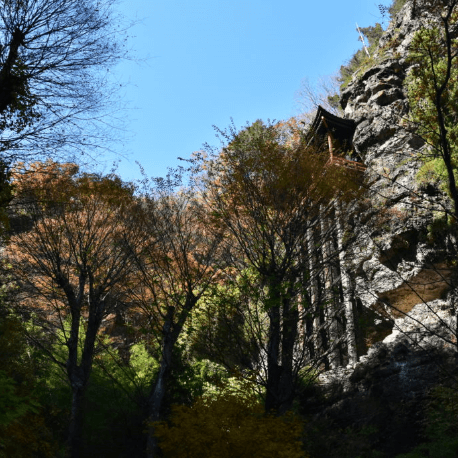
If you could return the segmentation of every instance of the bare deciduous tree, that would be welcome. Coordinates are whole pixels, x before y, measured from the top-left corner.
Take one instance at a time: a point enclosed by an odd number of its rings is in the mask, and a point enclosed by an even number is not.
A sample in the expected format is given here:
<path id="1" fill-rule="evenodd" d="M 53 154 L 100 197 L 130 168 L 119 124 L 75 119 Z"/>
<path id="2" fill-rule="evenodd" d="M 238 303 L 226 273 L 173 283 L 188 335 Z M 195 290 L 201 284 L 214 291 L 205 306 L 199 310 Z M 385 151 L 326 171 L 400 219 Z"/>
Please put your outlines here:
<path id="1" fill-rule="evenodd" d="M 301 82 L 301 87 L 296 93 L 296 102 L 300 113 L 298 117 L 308 125 L 313 121 L 316 110 L 320 105 L 328 111 L 334 114 L 338 115 L 342 112 L 339 103 L 340 84 L 337 75 L 329 75 L 331 76 L 322 77 L 315 83 L 311 82 L 308 78 L 304 78 Z"/>
<path id="2" fill-rule="evenodd" d="M 10 162 L 18 158 L 36 157 L 40 154 L 53 154 L 65 147 L 82 151 L 92 146 L 103 145 L 101 138 L 106 142 L 107 109 L 111 90 L 107 70 L 125 54 L 125 49 L 120 41 L 121 22 L 113 13 L 114 0 L 1 0 L 0 5 L 0 149 L 3 153 L 3 161 Z"/>

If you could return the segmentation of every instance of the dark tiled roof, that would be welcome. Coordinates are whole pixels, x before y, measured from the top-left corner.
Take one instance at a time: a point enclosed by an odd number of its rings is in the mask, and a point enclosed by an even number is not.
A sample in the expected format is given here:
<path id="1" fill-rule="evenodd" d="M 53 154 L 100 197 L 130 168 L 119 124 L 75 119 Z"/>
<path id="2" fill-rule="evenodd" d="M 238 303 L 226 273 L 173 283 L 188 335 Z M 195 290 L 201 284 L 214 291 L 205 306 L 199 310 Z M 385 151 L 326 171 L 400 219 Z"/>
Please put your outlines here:
<path id="1" fill-rule="evenodd" d="M 343 143 L 351 144 L 356 125 L 353 120 L 341 118 L 329 112 L 322 107 L 318 106 L 317 112 L 309 131 L 310 139 L 315 138 L 320 140 L 327 135 L 329 129 L 334 137 Z"/>

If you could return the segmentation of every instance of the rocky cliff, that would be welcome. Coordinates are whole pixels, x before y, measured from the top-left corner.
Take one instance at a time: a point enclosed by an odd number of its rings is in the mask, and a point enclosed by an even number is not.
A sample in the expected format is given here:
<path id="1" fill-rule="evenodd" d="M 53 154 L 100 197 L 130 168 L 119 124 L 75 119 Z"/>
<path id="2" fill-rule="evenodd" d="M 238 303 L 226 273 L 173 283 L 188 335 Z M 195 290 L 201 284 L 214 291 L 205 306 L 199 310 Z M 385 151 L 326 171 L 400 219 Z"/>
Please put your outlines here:
<path id="1" fill-rule="evenodd" d="M 332 422 L 340 432 L 351 426 L 361 432 L 369 425 L 378 432 L 366 444 L 368 449 L 359 456 L 393 456 L 411 449 L 420 439 L 426 399 L 431 388 L 451 375 L 456 376 L 456 275 L 453 262 L 457 254 L 454 233 L 445 231 L 433 233 L 434 221 L 447 203 L 447 197 L 437 187 L 420 185 L 416 177 L 420 166 L 419 157 L 428 145 L 415 134 L 408 121 L 409 109 L 406 93 L 405 78 L 409 71 L 408 55 L 410 43 L 416 31 L 438 20 L 438 16 L 427 12 L 421 0 L 407 2 L 379 41 L 378 49 L 354 76 L 341 95 L 341 103 L 346 117 L 355 121 L 354 147 L 367 166 L 366 177 L 368 200 L 358 226 L 361 235 L 352 249 L 352 276 L 355 296 L 364 309 L 374 309 L 378 315 L 373 327 L 383 329 L 388 324 L 392 326 L 391 334 L 381 334 L 371 342 L 372 346 L 365 356 L 361 356 L 357 365 L 326 372 L 320 376 L 328 406 L 315 420 Z M 348 456 L 339 448 L 335 455 L 328 451 L 320 456 Z M 370 455 L 375 446 L 381 451 L 381 455 Z M 360 434 L 357 440 L 365 442 Z"/>
<path id="2" fill-rule="evenodd" d="M 412 130 L 407 122 L 409 109 L 406 97 L 405 77 L 409 70 L 407 59 L 409 44 L 415 32 L 438 19 L 422 9 L 420 1 L 408 1 L 390 25 L 380 40 L 378 49 L 354 76 L 352 80 L 342 93 L 341 101 L 346 117 L 354 120 L 357 125 L 353 140 L 355 149 L 367 165 L 366 182 L 369 188 L 369 210 L 361 225 L 361 237 L 356 245 L 352 268 L 355 273 L 355 296 L 361 300 L 364 306 L 383 310 L 390 318 L 398 318 L 409 311 L 417 304 L 446 298 L 453 285 L 453 271 L 444 260 L 456 251 L 451 234 L 434 238 L 431 232 L 431 225 L 447 200 L 446 196 L 434 186 L 420 186 L 416 178 L 420 165 L 419 156 L 427 146 Z"/>

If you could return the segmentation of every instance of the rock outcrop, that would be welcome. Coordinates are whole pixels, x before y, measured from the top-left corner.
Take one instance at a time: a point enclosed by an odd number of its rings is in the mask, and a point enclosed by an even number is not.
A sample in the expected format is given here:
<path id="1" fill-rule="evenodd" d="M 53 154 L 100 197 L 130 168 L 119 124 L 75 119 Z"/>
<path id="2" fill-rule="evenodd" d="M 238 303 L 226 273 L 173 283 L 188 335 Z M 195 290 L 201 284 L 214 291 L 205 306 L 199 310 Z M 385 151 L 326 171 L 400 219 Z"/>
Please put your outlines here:
<path id="1" fill-rule="evenodd" d="M 374 307 L 392 319 L 410 311 L 415 304 L 442 298 L 453 285 L 453 273 L 444 260 L 451 243 L 448 237 L 432 241 L 428 234 L 428 228 L 437 216 L 438 212 L 443 213 L 447 198 L 441 191 L 433 186 L 423 187 L 418 184 L 416 177 L 421 164 L 419 158 L 428 146 L 409 128 L 405 81 L 409 68 L 407 56 L 414 33 L 437 18 L 421 8 L 421 1 L 407 1 L 380 40 L 378 49 L 342 93 L 341 102 L 346 117 L 355 120 L 356 128 L 353 140 L 354 147 L 367 166 L 366 181 L 369 187 L 369 209 L 361 224 L 360 231 L 361 235 L 356 244 L 351 268 L 355 273 L 355 294 L 366 307 Z"/>
<path id="2" fill-rule="evenodd" d="M 352 450 L 360 456 L 378 456 L 393 457 L 410 451 L 424 440 L 424 423 L 430 394 L 433 388 L 456 378 L 458 360 L 456 350 L 455 319 L 449 313 L 449 301 L 437 300 L 428 303 L 416 305 L 405 317 L 396 319 L 393 332 L 381 342 L 374 344 L 366 356 L 362 357 L 355 367 L 341 368 L 321 374 L 319 380 L 321 384 L 318 410 L 314 418 L 315 422 L 340 431 L 337 443 L 320 452 L 319 456 L 328 457 L 347 456 L 338 443 L 343 440 L 353 441 Z M 355 437 L 351 437 L 350 430 Z M 375 449 L 378 454 L 373 455 Z"/>
<path id="3" fill-rule="evenodd" d="M 458 376 L 457 311 L 456 244 L 453 234 L 445 229 L 437 234 L 431 230 L 438 214 L 443 215 L 449 200 L 437 187 L 420 185 L 416 178 L 421 164 L 420 157 L 428 147 L 409 126 L 408 118 L 409 112 L 405 83 L 409 68 L 408 58 L 409 45 L 416 31 L 438 20 L 438 16 L 421 7 L 427 0 L 408 0 L 381 39 L 377 51 L 343 91 L 341 101 L 346 117 L 355 121 L 354 148 L 367 166 L 366 181 L 369 197 L 354 226 L 360 235 L 351 249 L 350 257 L 354 295 L 361 310 L 373 310 L 378 318 L 371 317 L 373 334 L 367 354 L 360 356 L 357 364 L 326 371 L 319 376 L 319 394 L 304 400 L 304 411 L 314 412 L 314 431 L 321 428 L 327 431 L 315 454 L 322 457 L 361 456 L 396 456 L 410 451 L 424 441 L 424 422 L 430 394 L 438 384 L 449 383 Z M 392 325 L 392 333 L 381 332 L 377 335 L 375 328 L 386 329 L 387 323 Z"/>

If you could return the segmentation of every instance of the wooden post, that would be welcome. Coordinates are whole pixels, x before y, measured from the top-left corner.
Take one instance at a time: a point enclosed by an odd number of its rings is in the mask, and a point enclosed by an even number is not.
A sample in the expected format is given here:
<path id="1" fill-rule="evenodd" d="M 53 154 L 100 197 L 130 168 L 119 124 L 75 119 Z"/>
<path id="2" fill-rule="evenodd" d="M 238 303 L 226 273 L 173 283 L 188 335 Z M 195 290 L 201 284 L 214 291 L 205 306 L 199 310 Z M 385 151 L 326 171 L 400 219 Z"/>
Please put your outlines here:
<path id="1" fill-rule="evenodd" d="M 310 224 L 307 230 L 307 250 L 309 258 L 309 266 L 310 278 L 309 282 L 310 294 L 310 306 L 313 313 L 313 343 L 316 353 L 319 354 L 323 352 L 323 344 L 320 337 L 320 329 L 321 325 L 320 314 L 318 299 L 318 284 L 316 262 L 316 250 L 314 233 L 314 229 Z"/>
<path id="2" fill-rule="evenodd" d="M 340 273 L 346 321 L 346 335 L 349 363 L 354 366 L 358 361 L 356 345 L 355 330 L 353 307 L 351 299 L 351 284 L 346 265 L 346 255 L 343 243 L 343 223 L 341 215 L 340 203 L 336 199 L 334 203 L 337 234 L 337 239 L 339 255 Z"/>
<path id="3" fill-rule="evenodd" d="M 330 162 L 332 165 L 333 159 L 333 140 L 331 131 L 328 126 L 327 122 L 324 116 L 321 117 L 323 118 L 321 118 L 324 125 L 326 127 L 328 140 L 328 144 L 330 156 Z"/>
<path id="4" fill-rule="evenodd" d="M 332 370 L 340 366 L 340 357 L 338 345 L 339 339 L 338 326 L 334 301 L 334 295 L 332 289 L 332 268 L 331 261 L 333 253 L 332 252 L 332 240 L 330 240 L 330 233 L 328 216 L 324 215 L 324 207 L 321 205 L 320 210 L 321 236 L 322 240 L 322 254 L 324 266 L 324 285 L 325 289 L 324 293 L 326 306 L 326 318 L 329 322 L 329 335 L 330 363 Z"/>

